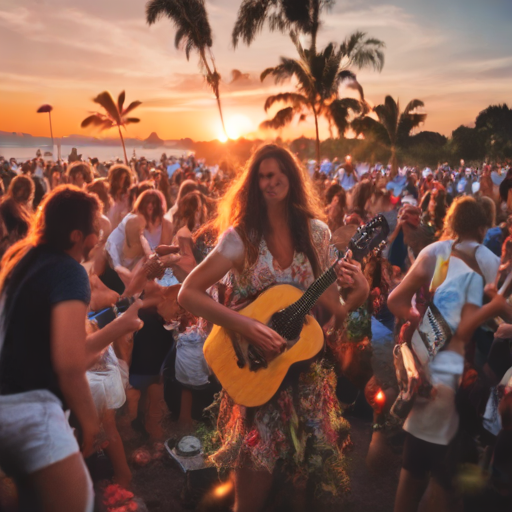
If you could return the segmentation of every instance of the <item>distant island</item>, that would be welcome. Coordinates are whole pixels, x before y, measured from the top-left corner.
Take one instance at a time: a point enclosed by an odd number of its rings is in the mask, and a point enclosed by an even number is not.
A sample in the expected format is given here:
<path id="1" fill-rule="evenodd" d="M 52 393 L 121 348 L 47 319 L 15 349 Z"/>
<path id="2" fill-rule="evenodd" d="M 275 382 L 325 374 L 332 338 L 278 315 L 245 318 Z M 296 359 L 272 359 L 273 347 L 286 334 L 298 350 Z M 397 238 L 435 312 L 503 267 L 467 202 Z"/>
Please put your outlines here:
<path id="1" fill-rule="evenodd" d="M 143 140 L 136 138 L 125 138 L 126 147 L 141 147 L 149 149 L 160 148 L 191 149 L 194 144 L 193 140 L 189 138 L 185 138 L 177 140 L 164 140 L 159 137 L 156 132 L 152 132 L 147 138 Z M 43 148 L 51 146 L 51 137 L 37 137 L 27 133 L 0 131 L 0 147 L 38 147 Z M 93 146 L 119 146 L 119 138 L 106 138 L 102 139 L 95 137 L 73 134 L 68 136 L 59 138 L 55 138 L 55 144 L 61 143 L 61 145 L 82 147 Z"/>

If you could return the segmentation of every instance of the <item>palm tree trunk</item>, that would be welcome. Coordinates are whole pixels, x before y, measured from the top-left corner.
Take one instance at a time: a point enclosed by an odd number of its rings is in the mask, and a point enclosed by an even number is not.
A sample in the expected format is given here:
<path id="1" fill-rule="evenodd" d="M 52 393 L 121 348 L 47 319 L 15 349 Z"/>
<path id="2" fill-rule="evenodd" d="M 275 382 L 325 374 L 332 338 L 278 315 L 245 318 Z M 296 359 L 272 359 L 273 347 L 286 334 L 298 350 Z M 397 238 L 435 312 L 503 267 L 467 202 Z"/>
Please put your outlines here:
<path id="1" fill-rule="evenodd" d="M 391 169 L 389 177 L 390 180 L 394 178 L 398 173 L 398 165 L 396 153 L 396 149 L 395 145 L 391 145 L 391 157 L 390 161 L 391 165 Z"/>
<path id="2" fill-rule="evenodd" d="M 313 0 L 312 24 L 311 35 L 311 50 L 315 55 L 316 51 L 316 43 L 317 35 L 319 24 L 319 13 L 320 9 L 319 0 Z"/>
<path id="3" fill-rule="evenodd" d="M 315 108 L 313 108 L 314 120 L 315 120 L 316 140 L 316 158 L 317 164 L 319 167 L 320 163 L 320 141 L 319 136 L 318 117 Z"/>
<path id="4" fill-rule="evenodd" d="M 47 112 L 49 113 L 49 116 L 50 130 L 52 142 L 52 153 L 53 155 L 54 141 L 52 128 L 51 117 L 51 112 Z"/>
<path id="5" fill-rule="evenodd" d="M 200 48 L 200 57 L 206 69 L 207 73 L 210 78 L 209 83 L 211 84 L 217 103 L 222 125 L 223 131 L 226 138 L 229 139 L 226 129 L 223 116 L 221 105 L 219 87 L 219 82 L 213 77 L 218 75 L 215 65 L 213 61 L 213 57 L 210 51 L 210 55 L 213 63 L 213 71 L 211 70 L 209 65 L 203 48 Z"/>
<path id="6" fill-rule="evenodd" d="M 223 115 L 221 106 L 220 95 L 217 86 L 216 91 L 214 91 L 216 97 L 219 113 L 224 134 L 229 140 L 226 129 L 223 117 Z"/>
<path id="7" fill-rule="evenodd" d="M 118 124 L 118 128 L 121 141 L 123 149 L 125 161 L 125 163 L 128 167 L 129 164 L 126 151 L 124 139 L 122 135 L 121 127 Z"/>

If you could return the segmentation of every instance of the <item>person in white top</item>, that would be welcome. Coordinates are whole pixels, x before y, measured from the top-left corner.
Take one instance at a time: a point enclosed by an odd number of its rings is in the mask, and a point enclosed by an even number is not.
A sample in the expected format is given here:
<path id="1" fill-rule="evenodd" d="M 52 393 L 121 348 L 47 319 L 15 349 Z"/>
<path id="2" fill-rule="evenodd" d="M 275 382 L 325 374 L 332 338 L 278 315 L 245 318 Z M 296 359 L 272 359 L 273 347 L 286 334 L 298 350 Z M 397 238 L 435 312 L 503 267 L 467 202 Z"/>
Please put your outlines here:
<path id="1" fill-rule="evenodd" d="M 465 346 L 476 328 L 489 319 L 499 315 L 511 317 L 512 310 L 503 296 L 498 294 L 493 283 L 499 263 L 491 252 L 481 245 L 487 227 L 485 214 L 480 204 L 472 197 L 461 197 L 452 204 L 445 220 L 445 231 L 452 239 L 434 243 L 422 250 L 410 271 L 388 298 L 388 308 L 398 318 L 408 321 L 412 335 L 412 346 L 431 381 L 434 391 L 430 399 L 416 397 L 413 407 L 404 425 L 407 434 L 404 450 L 403 464 L 395 504 L 395 512 L 416 512 L 430 475 L 430 484 L 437 488 L 431 505 L 437 510 L 453 510 L 453 497 L 449 467 L 449 446 L 457 433 L 459 419 L 455 404 L 455 394 L 464 369 Z M 434 294 L 431 302 L 436 306 L 451 331 L 451 340 L 435 355 L 430 355 L 420 335 L 427 326 L 428 318 L 421 320 L 419 312 L 413 304 L 414 295 L 429 284 Z M 484 288 L 487 282 L 486 291 L 492 300 L 482 307 Z"/>

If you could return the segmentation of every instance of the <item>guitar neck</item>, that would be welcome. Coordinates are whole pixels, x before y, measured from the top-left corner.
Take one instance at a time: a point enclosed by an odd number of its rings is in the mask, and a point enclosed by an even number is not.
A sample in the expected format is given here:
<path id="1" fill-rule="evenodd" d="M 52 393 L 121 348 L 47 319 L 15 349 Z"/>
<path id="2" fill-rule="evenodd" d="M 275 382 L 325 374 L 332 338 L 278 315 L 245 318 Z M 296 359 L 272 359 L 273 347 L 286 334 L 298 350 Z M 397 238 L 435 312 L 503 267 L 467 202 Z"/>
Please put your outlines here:
<path id="1" fill-rule="evenodd" d="M 315 281 L 306 291 L 300 299 L 289 308 L 293 308 L 298 316 L 305 316 L 314 306 L 320 297 L 327 289 L 331 285 L 336 282 L 337 276 L 335 270 L 336 263 L 332 266 L 317 279 Z"/>

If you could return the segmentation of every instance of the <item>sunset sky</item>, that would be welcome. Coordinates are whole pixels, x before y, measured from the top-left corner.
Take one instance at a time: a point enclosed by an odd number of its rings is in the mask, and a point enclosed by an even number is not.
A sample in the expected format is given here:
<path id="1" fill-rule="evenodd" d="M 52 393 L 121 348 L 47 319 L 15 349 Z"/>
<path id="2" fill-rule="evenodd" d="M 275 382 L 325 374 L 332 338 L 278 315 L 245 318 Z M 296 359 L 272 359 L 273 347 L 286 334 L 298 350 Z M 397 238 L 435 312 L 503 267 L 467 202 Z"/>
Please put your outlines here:
<path id="1" fill-rule="evenodd" d="M 150 28 L 145 22 L 145 0 L 1 0 L 0 8 L 0 130 L 29 133 L 41 136 L 49 135 L 47 116 L 34 113 L 43 102 L 53 105 L 54 136 L 85 132 L 79 124 L 94 107 L 92 97 L 106 89 L 116 95 L 125 88 L 128 102 L 137 99 L 144 103 L 134 114 L 141 118 L 141 124 L 129 126 L 128 136 L 145 138 L 154 130 L 163 140 L 190 137 L 196 140 L 212 140 L 220 134 L 220 124 L 214 98 L 198 71 L 198 58 L 194 53 L 188 63 L 183 52 L 174 48 L 175 31 L 169 20 L 163 19 Z M 512 0 L 338 0 L 332 11 L 324 15 L 318 43 L 339 42 L 357 29 L 386 42 L 384 70 L 380 73 L 369 70 L 355 71 L 369 101 L 377 105 L 389 93 L 404 105 L 415 97 L 425 102 L 428 118 L 423 128 L 449 135 L 459 124 L 470 124 L 479 112 L 492 103 L 512 102 Z M 249 48 L 243 45 L 233 50 L 230 37 L 241 0 L 206 0 L 214 38 L 213 50 L 223 81 L 221 94 L 229 131 L 234 135 L 266 136 L 256 128 L 267 117 L 262 107 L 266 97 L 280 90 L 292 90 L 291 84 L 276 87 L 269 78 L 262 85 L 258 76 L 263 69 L 277 64 L 279 56 L 296 57 L 296 51 L 286 35 L 264 31 Z M 281 134 L 285 138 L 314 134 L 312 119 L 292 126 Z M 230 83 L 233 68 L 249 74 L 250 78 Z M 324 125 L 321 136 L 329 135 Z"/>

